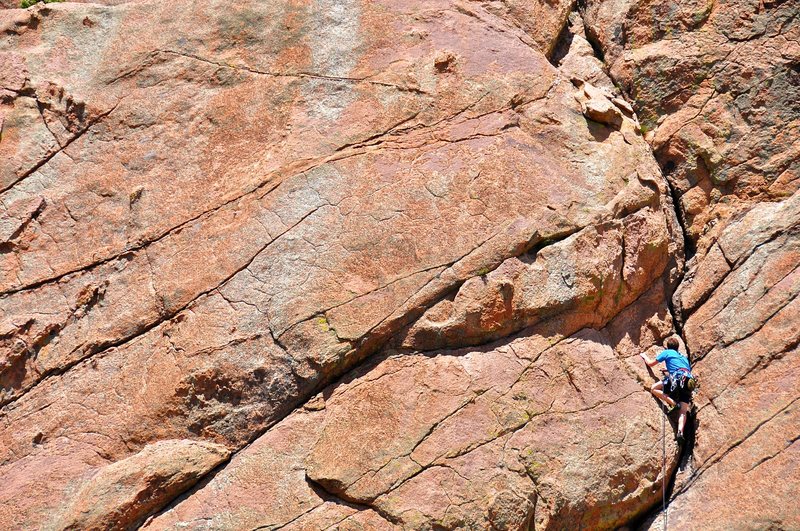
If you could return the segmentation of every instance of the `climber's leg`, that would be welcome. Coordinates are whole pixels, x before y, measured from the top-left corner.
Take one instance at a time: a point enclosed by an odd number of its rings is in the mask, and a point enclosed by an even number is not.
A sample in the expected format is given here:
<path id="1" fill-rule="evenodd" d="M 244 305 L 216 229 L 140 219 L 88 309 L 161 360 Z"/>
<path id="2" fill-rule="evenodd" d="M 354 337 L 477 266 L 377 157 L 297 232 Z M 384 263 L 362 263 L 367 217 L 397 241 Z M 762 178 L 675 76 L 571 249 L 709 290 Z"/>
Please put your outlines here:
<path id="1" fill-rule="evenodd" d="M 675 407 L 675 401 L 668 396 L 663 392 L 664 384 L 663 382 L 656 382 L 651 386 L 650 391 L 655 397 L 659 399 L 666 404 L 671 407 Z"/>
<path id="2" fill-rule="evenodd" d="M 678 426 L 677 431 L 679 435 L 683 435 L 688 412 L 690 408 L 690 404 L 685 402 L 680 402 L 680 413 L 678 421 Z"/>

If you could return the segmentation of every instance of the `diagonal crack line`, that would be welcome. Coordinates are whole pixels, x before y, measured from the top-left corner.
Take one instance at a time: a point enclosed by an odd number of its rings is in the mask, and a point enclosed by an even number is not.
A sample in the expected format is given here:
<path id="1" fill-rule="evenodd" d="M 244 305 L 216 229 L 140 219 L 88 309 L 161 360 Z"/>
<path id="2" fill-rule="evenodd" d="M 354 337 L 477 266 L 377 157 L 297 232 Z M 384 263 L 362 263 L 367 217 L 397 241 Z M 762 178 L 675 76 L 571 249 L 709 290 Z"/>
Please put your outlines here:
<path id="1" fill-rule="evenodd" d="M 4 193 L 18 184 L 33 174 L 52 160 L 57 155 L 62 152 L 75 141 L 80 138 L 91 128 L 112 113 L 118 106 L 122 99 L 120 99 L 112 108 L 96 116 L 95 118 L 88 122 L 86 126 L 77 132 L 61 145 L 56 138 L 57 143 L 60 147 L 44 157 L 33 166 L 26 171 L 15 180 L 10 183 L 0 190 L 0 194 Z"/>
<path id="2" fill-rule="evenodd" d="M 44 103 L 43 105 L 39 98 L 35 99 L 38 112 L 40 116 L 45 127 L 48 131 L 53 137 L 55 141 L 59 148 L 63 149 L 65 146 L 62 145 L 60 140 L 52 130 L 44 113 L 45 109 Z"/>
<path id="3" fill-rule="evenodd" d="M 264 195 L 268 194 L 281 184 L 282 180 L 272 181 L 272 174 L 265 181 L 251 189 L 239 195 L 176 225 L 151 238 L 141 240 L 137 244 L 126 247 L 119 252 L 107 257 L 47 278 L 42 279 L 35 282 L 0 292 L 0 297 L 14 294 L 19 292 L 33 290 L 50 283 L 59 281 L 74 274 L 95 269 L 131 253 L 135 253 L 153 244 L 158 242 L 175 233 L 179 232 L 188 225 L 205 217 L 211 217 L 214 213 L 239 200 L 258 191 L 265 190 Z"/>
<path id="4" fill-rule="evenodd" d="M 765 265 L 769 265 L 766 259 L 758 262 L 755 266 L 755 271 L 750 275 L 745 286 L 741 286 L 741 280 L 735 278 L 732 282 L 736 291 L 730 294 L 724 294 L 720 297 L 728 296 L 722 302 L 720 306 L 714 313 L 695 325 L 701 328 L 713 320 L 717 320 L 722 313 L 729 309 L 730 306 L 739 302 L 740 297 L 748 295 L 752 284 L 762 278 L 760 274 Z M 718 288 L 722 287 L 722 284 L 718 284 L 712 291 L 717 291 Z M 772 288 L 770 286 L 763 294 L 768 294 Z M 731 275 L 729 271 L 725 278 L 726 282 Z M 709 299 L 713 298 L 714 292 L 709 297 Z M 748 271 L 753 269 L 748 267 Z"/>
<path id="5" fill-rule="evenodd" d="M 293 328 L 297 325 L 345 305 L 385 289 L 414 276 L 434 270 L 451 266 L 455 262 L 447 262 L 449 263 L 437 264 L 404 274 L 399 277 L 367 291 L 351 297 L 341 302 L 320 310 L 316 310 L 309 314 L 298 319 L 285 327 L 278 335 L 282 335 L 287 331 Z"/>
<path id="6" fill-rule="evenodd" d="M 469 454 L 480 448 L 524 429 L 530 424 L 532 418 L 540 416 L 570 414 L 591 410 L 600 407 L 615 404 L 625 399 L 634 394 L 643 392 L 641 390 L 637 390 L 610 401 L 600 401 L 592 406 L 586 408 L 569 411 L 559 412 L 546 411 L 516 425 L 505 427 L 496 435 L 486 440 L 480 441 L 476 445 L 472 445 L 453 455 L 442 455 L 424 466 L 420 465 L 420 469 L 411 474 L 401 481 L 390 487 L 388 491 L 378 496 L 379 498 L 399 489 L 404 485 L 426 471 L 438 467 L 451 468 L 446 461 L 441 460 L 455 459 Z M 473 401 L 471 401 L 464 405 L 467 405 Z"/>
<path id="7" fill-rule="evenodd" d="M 712 350 L 724 349 L 736 343 L 739 343 L 748 339 L 756 335 L 766 326 L 770 323 L 771 319 L 795 301 L 795 296 L 787 297 L 785 301 L 780 303 L 777 308 L 767 315 L 765 315 L 763 321 L 758 324 L 753 330 L 749 331 L 743 335 L 727 341 L 722 341 Z M 707 354 L 695 360 L 699 361 L 707 356 Z"/>
<path id="8" fill-rule="evenodd" d="M 756 362 L 742 374 L 738 378 L 735 382 L 730 382 L 720 391 L 716 394 L 715 399 L 719 399 L 724 394 L 731 390 L 732 386 L 737 386 L 743 382 L 750 374 L 766 369 L 773 361 L 781 359 L 788 353 L 800 345 L 800 335 L 792 340 L 779 351 L 775 352 L 769 352 L 764 355 L 758 357 Z M 715 404 L 709 398 L 709 403 L 716 408 Z M 716 351 L 712 350 L 709 354 Z"/>
<path id="9" fill-rule="evenodd" d="M 766 424 L 785 411 L 795 403 L 800 400 L 800 396 L 797 396 L 774 413 L 761 421 L 743 437 L 732 444 L 720 455 L 704 464 L 697 472 L 675 495 L 676 496 L 684 493 L 709 469 L 718 463 L 739 446 L 761 429 Z"/>
<path id="10" fill-rule="evenodd" d="M 306 481 L 317 494 L 324 500 L 354 508 L 360 511 L 370 510 L 375 512 L 379 516 L 390 523 L 397 525 L 401 524 L 400 520 L 393 515 L 376 506 L 365 504 L 355 500 L 349 500 L 333 493 L 328 490 L 321 484 L 306 475 L 305 477 Z"/>
<path id="11" fill-rule="evenodd" d="M 73 274 L 90 270 L 113 261 L 130 253 L 134 253 L 175 233 L 198 220 L 212 216 L 218 211 L 253 194 L 260 193 L 262 198 L 280 186 L 287 179 L 310 171 L 325 164 L 370 153 L 369 148 L 374 148 L 383 142 L 378 141 L 363 146 L 355 145 L 346 149 L 338 148 L 328 155 L 296 161 L 272 172 L 259 183 L 225 201 L 151 237 L 143 239 L 111 255 L 52 276 L 0 292 L 0 297 L 24 291 L 33 290 L 49 283 L 55 282 Z M 482 98 L 455 114 L 432 123 L 396 130 L 392 129 L 408 121 L 404 119 L 389 130 L 369 138 L 376 138 L 397 133 L 399 138 L 406 134 L 420 130 L 433 130 L 436 125 L 449 120 L 470 108 Z M 508 108 L 502 107 L 466 119 L 468 120 L 479 119 L 488 115 L 505 112 Z M 530 103 L 524 101 L 523 105 Z"/>
<path id="12" fill-rule="evenodd" d="M 284 529 L 315 510 L 324 504 L 324 500 L 319 504 L 313 506 L 294 517 L 290 520 L 282 524 L 264 524 L 251 528 L 251 531 L 262 531 L 266 530 L 273 531 L 277 531 L 281 529 Z M 338 522 L 340 522 L 349 517 L 351 515 L 347 515 Z"/>
<path id="13" fill-rule="evenodd" d="M 421 445 L 443 424 L 469 406 L 475 403 L 476 400 L 489 389 L 478 392 L 472 391 L 472 396 L 465 400 L 448 413 L 438 420 L 434 422 L 412 447 L 401 455 L 394 456 L 388 459 L 376 469 L 371 468 L 365 471 L 357 478 L 348 484 L 345 488 L 348 489 L 362 480 L 369 475 L 373 477 L 395 462 L 404 458 L 408 458 L 416 464 L 422 469 L 412 473 L 412 477 L 435 464 L 430 462 L 428 465 L 421 465 L 411 456 L 417 449 Z M 401 484 L 406 482 L 410 477 L 401 481 L 399 484 L 390 486 L 388 490 L 393 490 Z"/>
<path id="14" fill-rule="evenodd" d="M 783 448 L 782 448 L 775 453 L 765 457 L 761 459 L 755 464 L 745 472 L 746 474 L 752 472 L 756 468 L 778 456 L 784 451 L 791 446 L 800 439 L 800 435 L 798 435 L 793 438 L 787 441 Z"/>
<path id="15" fill-rule="evenodd" d="M 336 152 L 340 152 L 350 148 L 361 148 L 375 145 L 379 142 L 376 142 L 384 137 L 391 136 L 396 133 L 403 133 L 414 130 L 415 127 L 401 128 L 401 126 L 415 119 L 420 113 L 420 111 L 416 111 L 410 116 L 399 121 L 385 131 L 380 132 L 365 139 L 360 141 L 342 145 L 335 150 Z"/>
<path id="16" fill-rule="evenodd" d="M 491 437 L 476 444 L 469 445 L 460 451 L 453 454 L 443 454 L 438 457 L 427 467 L 446 464 L 442 459 L 452 460 L 469 454 L 510 434 L 515 434 L 523 430 L 529 426 L 534 419 L 541 417 L 567 415 L 588 411 L 610 405 L 616 404 L 635 394 L 645 392 L 640 390 L 636 390 L 612 400 L 602 400 L 591 406 L 575 410 L 563 411 L 553 411 L 551 409 L 532 415 L 525 420 L 520 422 L 515 425 L 504 426 L 498 433 Z M 607 445 L 615 441 L 610 441 Z"/>
<path id="17" fill-rule="evenodd" d="M 74 367 L 91 358 L 105 354 L 110 350 L 126 345 L 164 323 L 170 321 L 176 316 L 204 296 L 223 287 L 228 281 L 242 271 L 248 268 L 261 253 L 320 209 L 330 205 L 324 204 L 312 210 L 291 226 L 264 245 L 246 264 L 237 269 L 216 285 L 201 292 L 182 306 L 170 313 L 141 328 L 132 334 L 114 341 L 103 344 L 94 349 L 90 349 L 79 358 L 64 366 L 43 373 L 40 378 L 27 387 L 23 393 L 0 405 L 0 413 L 4 410 L 50 379 L 62 375 Z"/>
<path id="18" fill-rule="evenodd" d="M 367 83 L 375 85 L 394 88 L 401 91 L 422 94 L 429 94 L 422 89 L 386 82 L 372 80 L 373 76 L 359 77 L 335 76 L 303 71 L 285 73 L 261 70 L 245 65 L 240 65 L 224 63 L 205 58 L 197 55 L 166 49 L 163 50 L 155 50 L 154 54 L 165 54 L 183 57 L 213 65 L 218 67 L 240 71 L 245 71 L 252 74 L 280 78 L 303 79 L 312 79 L 336 82 L 357 83 Z M 142 64 L 141 69 L 149 65 L 146 62 Z M 138 71 L 135 67 L 131 73 Z"/>
<path id="19" fill-rule="evenodd" d="M 784 236 L 788 240 L 777 245 L 777 249 L 771 249 L 770 254 L 778 250 L 791 243 L 791 237 L 800 234 L 800 225 L 785 227 L 779 227 L 773 232 L 769 234 L 762 240 L 737 258 L 733 264 L 728 264 L 734 269 L 738 269 L 742 266 L 763 247 L 767 246 L 775 242 Z M 729 261 L 724 248 L 720 243 L 719 247 L 726 261 Z"/>
<path id="20" fill-rule="evenodd" d="M 386 149 L 402 150 L 407 149 L 419 149 L 426 147 L 435 149 L 446 143 L 457 143 L 472 140 L 477 138 L 499 136 L 505 132 L 507 128 L 501 127 L 493 133 L 476 133 L 453 139 L 449 139 L 436 135 L 437 127 L 442 124 L 457 126 L 492 115 L 505 113 L 511 110 L 517 110 L 546 97 L 546 94 L 531 99 L 497 108 L 467 117 L 459 121 L 455 121 L 455 119 L 476 106 L 488 94 L 484 93 L 478 99 L 452 114 L 430 123 L 419 123 L 408 127 L 400 128 L 399 126 L 410 121 L 421 113 L 419 111 L 409 118 L 401 121 L 386 131 L 374 135 L 364 140 L 344 145 L 336 149 L 336 153 L 345 152 L 344 154 L 331 156 L 331 160 L 339 160 L 363 154 L 363 152 L 357 150 L 378 149 L 386 145 Z M 413 140 L 417 139 L 418 143 L 406 145 L 399 144 L 394 147 L 388 146 L 390 142 L 397 142 L 405 138 L 409 136 Z M 416 137 L 410 136 L 415 133 L 422 133 L 429 132 L 427 137 L 420 135 Z M 348 154 L 347 150 L 351 150 Z"/>
<path id="21" fill-rule="evenodd" d="M 399 311 L 403 309 L 406 304 L 416 296 L 424 291 L 434 282 L 441 279 L 442 274 L 450 271 L 453 266 L 480 249 L 488 242 L 503 233 L 502 228 L 486 238 L 473 248 L 457 258 L 449 262 L 418 271 L 408 276 L 421 273 L 438 268 L 445 268 L 399 304 L 396 307 L 392 312 L 362 334 L 361 338 L 366 337 L 392 317 Z M 435 300 L 429 304 L 421 304 L 424 306 L 423 311 L 432 306 L 443 297 L 460 287 L 468 278 L 454 280 L 453 284 L 441 289 L 435 294 L 430 297 Z M 325 310 L 316 311 L 311 317 L 302 319 L 296 323 L 292 324 L 278 334 L 279 337 L 298 324 L 307 321 L 315 316 L 345 304 L 369 294 L 370 293 L 366 293 Z M 409 310 L 396 317 L 401 319 L 408 316 Z M 382 289 L 390 285 L 407 277 L 403 277 L 392 282 L 378 289 Z M 492 269 L 499 267 L 503 260 L 500 260 Z"/>
<path id="22" fill-rule="evenodd" d="M 538 252 L 543 248 L 556 244 L 583 230 L 586 226 L 577 226 L 551 235 L 541 235 L 538 230 L 534 231 L 526 243 L 518 251 L 501 255 L 491 264 L 485 267 L 487 275 L 502 265 L 506 260 L 529 253 Z M 432 278 L 418 290 L 410 295 L 398 306 L 396 310 L 369 329 L 365 335 L 379 327 L 389 320 L 412 299 L 427 289 L 434 281 L 441 280 L 443 274 L 452 271 L 452 267 L 479 250 L 495 238 L 504 234 L 504 227 L 486 238 L 475 247 L 460 257 L 445 265 L 445 269 Z M 473 273 L 462 278 L 457 277 L 451 284 L 438 290 L 429 297 L 434 300 L 428 304 L 423 304 L 422 313 L 459 288 L 477 273 Z M 397 319 L 403 319 L 404 315 L 400 315 Z"/>

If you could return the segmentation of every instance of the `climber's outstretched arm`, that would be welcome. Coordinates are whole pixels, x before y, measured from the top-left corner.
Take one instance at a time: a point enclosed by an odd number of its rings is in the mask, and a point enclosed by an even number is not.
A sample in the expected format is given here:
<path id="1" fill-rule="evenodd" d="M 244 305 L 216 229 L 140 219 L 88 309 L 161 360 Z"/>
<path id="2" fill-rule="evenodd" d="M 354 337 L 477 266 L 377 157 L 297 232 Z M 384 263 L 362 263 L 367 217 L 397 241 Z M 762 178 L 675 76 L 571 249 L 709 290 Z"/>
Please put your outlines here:
<path id="1" fill-rule="evenodd" d="M 646 353 L 642 352 L 640 355 L 645 362 L 648 367 L 652 367 L 657 366 L 659 362 L 658 361 L 654 359 L 649 357 Z"/>

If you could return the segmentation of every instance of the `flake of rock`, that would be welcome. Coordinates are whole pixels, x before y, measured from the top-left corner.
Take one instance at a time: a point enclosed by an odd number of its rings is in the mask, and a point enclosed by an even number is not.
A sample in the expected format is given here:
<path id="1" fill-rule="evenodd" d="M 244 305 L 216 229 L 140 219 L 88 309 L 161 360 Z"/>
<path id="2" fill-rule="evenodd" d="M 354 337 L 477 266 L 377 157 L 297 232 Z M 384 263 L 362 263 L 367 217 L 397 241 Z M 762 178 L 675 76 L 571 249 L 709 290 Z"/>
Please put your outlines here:
<path id="1" fill-rule="evenodd" d="M 585 11 L 587 30 L 601 49 L 612 77 L 634 104 L 640 120 L 647 130 L 657 129 L 652 138 L 655 154 L 680 199 L 688 235 L 703 254 L 719 234 L 718 220 L 730 219 L 760 201 L 773 201 L 791 196 L 800 184 L 800 157 L 797 126 L 800 115 L 797 75 L 800 58 L 798 7 L 795 2 L 758 3 L 742 0 L 721 3 L 703 0 L 667 4 L 646 0 L 588 0 Z"/>
<path id="2" fill-rule="evenodd" d="M 520 528 L 532 523 L 542 529 L 569 527 L 614 528 L 660 499 L 661 435 L 660 412 L 641 385 L 648 378 L 639 360 L 638 349 L 647 349 L 671 328 L 661 289 L 652 289 L 601 331 L 586 329 L 566 338 L 541 325 L 521 336 L 485 348 L 406 355 L 386 354 L 322 393 L 327 397 L 324 411 L 297 410 L 240 453 L 203 488 L 151 521 L 146 529 L 201 528 L 201 523 L 216 529 L 282 525 L 289 520 L 298 529 L 328 525 L 333 517 L 378 521 L 375 529 L 424 529 L 436 525 L 452 528 Z M 670 441 L 668 470 L 676 466 L 676 449 Z M 634 334 L 639 340 L 630 346 L 632 320 L 643 324 Z M 337 513 L 332 513 L 331 500 L 337 500 Z"/>
<path id="3" fill-rule="evenodd" d="M 208 443 L 184 440 L 162 441 L 147 446 L 138 454 L 100 469 L 74 494 L 72 502 L 61 513 L 55 526 L 60 529 L 117 529 L 133 527 L 152 512 L 161 508 L 177 495 L 193 485 L 206 474 L 229 457 L 229 451 L 223 446 Z"/>
<path id="4" fill-rule="evenodd" d="M 466 281 L 455 295 L 433 306 L 402 336 L 401 347 L 427 350 L 484 343 L 507 335 L 547 319 L 562 319 L 565 330 L 573 327 L 566 320 L 573 320 L 581 326 L 601 326 L 648 289 L 653 275 L 660 275 L 667 267 L 667 250 L 670 236 L 661 213 L 645 209 L 621 220 L 593 226 L 556 244 L 547 247 L 535 255 L 509 259 L 492 272 Z"/>

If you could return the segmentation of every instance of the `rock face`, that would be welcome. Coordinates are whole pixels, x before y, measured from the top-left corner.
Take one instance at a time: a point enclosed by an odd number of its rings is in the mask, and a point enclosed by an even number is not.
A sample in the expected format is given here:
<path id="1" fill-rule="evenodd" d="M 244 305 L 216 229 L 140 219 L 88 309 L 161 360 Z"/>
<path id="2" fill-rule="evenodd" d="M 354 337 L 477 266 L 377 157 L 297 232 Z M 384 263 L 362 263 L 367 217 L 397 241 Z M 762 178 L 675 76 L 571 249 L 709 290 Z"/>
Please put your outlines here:
<path id="1" fill-rule="evenodd" d="M 800 317 L 796 294 L 800 291 L 800 215 L 800 155 L 798 139 L 800 123 L 800 7 L 794 2 L 680 2 L 668 4 L 644 1 L 588 1 L 586 11 L 587 27 L 604 53 L 612 76 L 633 102 L 641 122 L 653 130 L 647 134 L 656 157 L 674 191 L 688 239 L 687 247 L 693 255 L 686 275 L 673 299 L 703 387 L 697 401 L 697 436 L 690 467 L 678 475 L 669 523 L 682 529 L 701 520 L 706 528 L 729 529 L 738 527 L 792 529 L 800 526 L 800 514 L 795 503 L 786 503 L 800 482 L 792 465 L 800 448 L 798 428 L 798 389 L 790 383 L 799 372 Z M 651 526 L 661 529 L 663 514 Z"/>
<path id="2" fill-rule="evenodd" d="M 71 506 L 64 510 L 55 527 L 65 529 L 111 529 L 130 528 L 139 523 L 148 513 L 160 508 L 227 458 L 229 454 L 227 449 L 219 445 L 193 441 L 181 440 L 177 441 L 161 441 L 147 446 L 138 454 L 106 466 L 85 482 L 75 496 Z"/>
<path id="3" fill-rule="evenodd" d="M 576 11 L 565 1 L 503 2 L 154 2 L 144 2 L 60 3 L 0 11 L 0 474 L 0 517 L 12 529 L 506 529 L 614 528 L 639 523 L 658 526 L 662 489 L 675 476 L 669 520 L 690 528 L 694 517 L 715 525 L 798 527 L 792 454 L 797 453 L 797 399 L 800 193 L 798 189 L 798 7 L 791 2 L 678 3 L 663 17 L 658 2 L 588 0 Z M 683 468 L 661 409 L 646 391 L 654 378 L 638 357 L 680 332 L 702 382 L 691 465 Z M 767 489 L 763 503 L 745 493 Z"/>

